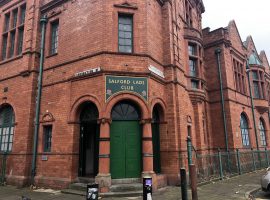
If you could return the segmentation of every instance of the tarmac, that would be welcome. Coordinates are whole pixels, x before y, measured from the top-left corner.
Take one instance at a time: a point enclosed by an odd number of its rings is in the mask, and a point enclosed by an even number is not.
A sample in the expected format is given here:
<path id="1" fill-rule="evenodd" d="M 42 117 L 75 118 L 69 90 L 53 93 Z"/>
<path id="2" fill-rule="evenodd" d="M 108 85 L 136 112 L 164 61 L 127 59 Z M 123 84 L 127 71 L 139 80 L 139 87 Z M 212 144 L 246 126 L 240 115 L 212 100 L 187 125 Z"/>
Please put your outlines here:
<path id="1" fill-rule="evenodd" d="M 252 194 L 260 190 L 260 180 L 261 176 L 265 173 L 265 170 L 261 170 L 259 171 L 250 173 L 230 178 L 226 178 L 225 180 L 213 182 L 213 181 L 208 184 L 203 185 L 198 187 L 198 194 L 199 200 L 228 200 L 255 199 Z M 36 190 L 31 190 L 28 188 L 22 188 L 20 189 L 13 186 L 0 186 L 0 200 L 22 200 L 22 196 L 26 197 L 25 200 L 85 200 L 87 197 L 65 194 L 61 193 L 61 191 L 46 189 L 41 188 Z M 154 193 L 152 199 L 155 200 L 181 200 L 181 187 L 166 187 Z M 142 197 L 114 197 L 112 198 L 99 198 L 105 200 L 142 200 Z M 189 200 L 191 200 L 191 195 L 189 190 Z"/>

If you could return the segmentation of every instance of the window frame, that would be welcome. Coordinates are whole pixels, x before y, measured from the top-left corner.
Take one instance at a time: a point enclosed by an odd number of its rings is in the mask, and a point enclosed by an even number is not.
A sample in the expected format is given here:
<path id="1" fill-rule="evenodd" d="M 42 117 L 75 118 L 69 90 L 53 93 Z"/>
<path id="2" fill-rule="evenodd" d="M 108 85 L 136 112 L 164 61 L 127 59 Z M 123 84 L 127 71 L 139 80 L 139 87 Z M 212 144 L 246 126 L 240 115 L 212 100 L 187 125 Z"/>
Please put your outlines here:
<path id="1" fill-rule="evenodd" d="M 243 147 L 247 148 L 250 147 L 251 143 L 250 142 L 249 127 L 248 123 L 248 119 L 244 113 L 243 112 L 240 116 L 240 124 L 241 138 Z M 244 136 L 246 137 L 243 137 Z"/>
<path id="2" fill-rule="evenodd" d="M 133 14 L 122 13 L 118 13 L 118 52 L 121 53 L 131 54 L 134 53 L 134 18 Z M 121 38 L 120 36 L 120 18 L 123 17 L 130 18 L 131 20 L 131 25 L 130 23 L 131 29 L 131 31 L 123 31 L 121 30 L 123 32 L 130 32 L 131 34 L 131 39 L 130 37 L 131 43 L 131 45 L 120 45 L 120 39 L 128 40 L 130 38 L 123 38 L 125 37 Z M 120 50 L 120 46 L 127 47 L 125 46 L 130 46 L 131 52 L 123 51 Z"/>
<path id="3" fill-rule="evenodd" d="M 43 128 L 43 152 L 50 153 L 52 149 L 52 135 L 53 127 L 50 123 L 50 125 L 44 125 Z"/>
<path id="4" fill-rule="evenodd" d="M 253 97 L 256 99 L 266 99 L 265 91 L 265 87 L 264 72 L 260 70 L 254 69 L 250 72 L 252 73 L 251 78 L 252 76 L 253 92 Z M 259 88 L 255 90 L 255 86 L 256 84 L 256 88 Z"/>
<path id="5" fill-rule="evenodd" d="M 1 107 L 0 113 L 1 117 L 0 115 L 1 120 L 0 123 L 0 152 L 5 152 L 7 153 L 12 151 L 14 134 L 15 130 L 14 132 L 15 126 L 14 128 L 15 122 L 14 124 L 15 118 L 14 109 L 9 105 L 2 108 Z"/>
<path id="6" fill-rule="evenodd" d="M 9 9 L 3 16 L 4 16 L 4 20 L 3 24 L 4 28 L 3 30 L 2 37 L 1 54 L 0 61 L 3 61 L 8 60 L 21 55 L 23 51 L 24 33 L 25 28 L 24 25 L 26 13 L 26 3 L 24 3 L 17 6 L 17 7 L 13 9 Z"/>
<path id="7" fill-rule="evenodd" d="M 18 34 L 17 38 L 18 36 L 17 41 L 18 41 L 17 44 L 18 42 L 17 47 L 17 55 L 21 55 L 22 53 L 23 47 L 24 33 L 24 27 L 20 28 L 18 30 Z"/>
<path id="8" fill-rule="evenodd" d="M 2 37 L 2 45 L 1 49 L 2 47 L 1 52 L 1 61 L 5 60 L 6 58 L 7 60 L 7 52 L 8 48 L 7 50 L 8 44 L 8 34 L 4 34 Z"/>
<path id="9" fill-rule="evenodd" d="M 11 29 L 13 29 L 17 27 L 18 21 L 18 8 L 17 8 L 13 10 L 12 13 L 12 24 L 10 25 L 12 25 Z"/>
<path id="10" fill-rule="evenodd" d="M 195 59 L 190 58 L 189 61 L 189 72 L 190 76 L 195 77 L 197 77 L 197 72 L 198 74 L 197 69 L 197 60 Z M 191 64 L 192 62 L 192 66 Z"/>
<path id="11" fill-rule="evenodd" d="M 9 43 L 10 44 L 9 47 L 8 58 L 10 58 L 14 57 L 15 53 L 15 47 L 16 43 L 15 45 L 16 40 L 15 42 L 16 38 L 16 31 L 12 31 L 10 32 Z"/>
<path id="12" fill-rule="evenodd" d="M 199 89 L 199 80 L 197 80 L 191 79 L 191 88 L 194 89 Z M 195 86 L 196 85 L 196 87 L 192 87 Z"/>
<path id="13" fill-rule="evenodd" d="M 259 120 L 259 130 L 260 136 L 261 146 L 265 147 L 267 146 L 267 142 L 265 128 L 265 123 L 263 119 L 261 117 Z"/>
<path id="14" fill-rule="evenodd" d="M 4 15 L 5 16 L 4 23 L 4 33 L 8 32 L 10 29 L 10 20 L 11 16 L 10 18 L 10 12 Z"/>
<path id="15" fill-rule="evenodd" d="M 22 4 L 24 5 L 20 6 L 20 10 L 19 23 L 21 25 L 25 23 L 26 11 L 26 4 Z"/>
<path id="16" fill-rule="evenodd" d="M 234 74 L 235 90 L 238 92 L 245 95 L 247 94 L 246 79 L 246 77 L 244 71 L 244 63 L 234 58 L 233 59 L 233 68 Z"/>
<path id="17" fill-rule="evenodd" d="M 58 54 L 59 46 L 59 19 L 57 19 L 53 21 L 50 24 L 50 49 L 49 47 L 50 51 L 50 55 L 54 55 Z M 57 24 L 57 29 L 54 29 L 54 28 Z"/>

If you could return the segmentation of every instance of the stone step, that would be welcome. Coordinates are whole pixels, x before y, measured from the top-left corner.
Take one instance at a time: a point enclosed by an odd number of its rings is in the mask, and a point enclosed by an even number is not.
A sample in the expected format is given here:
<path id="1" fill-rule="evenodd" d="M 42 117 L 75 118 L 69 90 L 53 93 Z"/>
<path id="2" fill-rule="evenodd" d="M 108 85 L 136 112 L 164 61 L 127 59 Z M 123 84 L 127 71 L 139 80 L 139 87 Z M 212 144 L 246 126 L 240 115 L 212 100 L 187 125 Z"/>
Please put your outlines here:
<path id="1" fill-rule="evenodd" d="M 76 182 L 83 183 L 95 183 L 95 178 L 83 177 L 78 177 L 76 181 Z"/>
<path id="2" fill-rule="evenodd" d="M 85 191 L 70 189 L 64 189 L 60 191 L 63 192 L 61 193 L 76 195 L 82 196 L 86 196 L 86 189 Z"/>
<path id="3" fill-rule="evenodd" d="M 87 185 L 86 183 L 73 183 L 69 185 L 69 189 L 81 191 L 86 191 Z"/>
<path id="4" fill-rule="evenodd" d="M 135 191 L 141 191 L 143 187 L 144 186 L 140 183 L 130 183 L 128 184 L 115 184 L 110 187 L 110 191 L 113 192 L 120 192 Z"/>
<path id="5" fill-rule="evenodd" d="M 136 191 L 120 192 L 115 192 L 99 193 L 100 198 L 101 197 L 135 197 L 142 196 L 143 192 L 142 190 L 140 191 Z M 76 195 L 82 196 L 86 196 L 86 191 L 75 190 L 71 189 L 65 189 L 61 191 L 62 193 Z"/>
<path id="6" fill-rule="evenodd" d="M 112 180 L 112 185 L 117 184 L 122 184 L 137 183 L 141 183 L 141 178 L 127 178 L 123 179 L 112 179 L 111 182 Z"/>

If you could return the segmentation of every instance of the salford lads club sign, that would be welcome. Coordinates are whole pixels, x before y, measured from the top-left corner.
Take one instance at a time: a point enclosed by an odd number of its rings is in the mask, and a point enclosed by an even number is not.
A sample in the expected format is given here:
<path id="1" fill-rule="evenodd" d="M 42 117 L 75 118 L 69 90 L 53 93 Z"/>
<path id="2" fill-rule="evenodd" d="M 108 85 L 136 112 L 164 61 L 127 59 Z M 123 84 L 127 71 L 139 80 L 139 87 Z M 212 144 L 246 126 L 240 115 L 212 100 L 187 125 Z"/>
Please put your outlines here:
<path id="1" fill-rule="evenodd" d="M 147 101 L 148 99 L 148 82 L 147 78 L 141 77 L 136 77 L 118 76 L 106 76 L 106 101 L 112 96 L 117 93 L 126 91 L 129 92 L 135 93 L 143 98 Z"/>

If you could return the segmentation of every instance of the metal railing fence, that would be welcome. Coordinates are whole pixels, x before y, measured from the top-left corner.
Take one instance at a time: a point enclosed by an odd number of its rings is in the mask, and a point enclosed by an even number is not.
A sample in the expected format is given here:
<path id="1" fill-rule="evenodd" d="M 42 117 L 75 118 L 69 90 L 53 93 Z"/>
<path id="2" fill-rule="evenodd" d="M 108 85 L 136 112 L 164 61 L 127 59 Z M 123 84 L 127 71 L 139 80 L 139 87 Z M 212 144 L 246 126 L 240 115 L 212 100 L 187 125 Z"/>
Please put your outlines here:
<path id="1" fill-rule="evenodd" d="M 194 158 L 195 156 L 195 164 L 197 169 L 197 173 L 198 183 L 203 182 L 210 181 L 216 179 L 222 179 L 236 175 L 250 172 L 269 167 L 269 160 L 270 150 L 252 150 L 254 149 L 246 150 L 241 150 L 237 149 L 232 151 L 226 152 L 218 150 L 211 150 L 210 154 L 209 151 L 204 151 L 196 152 Z"/>

